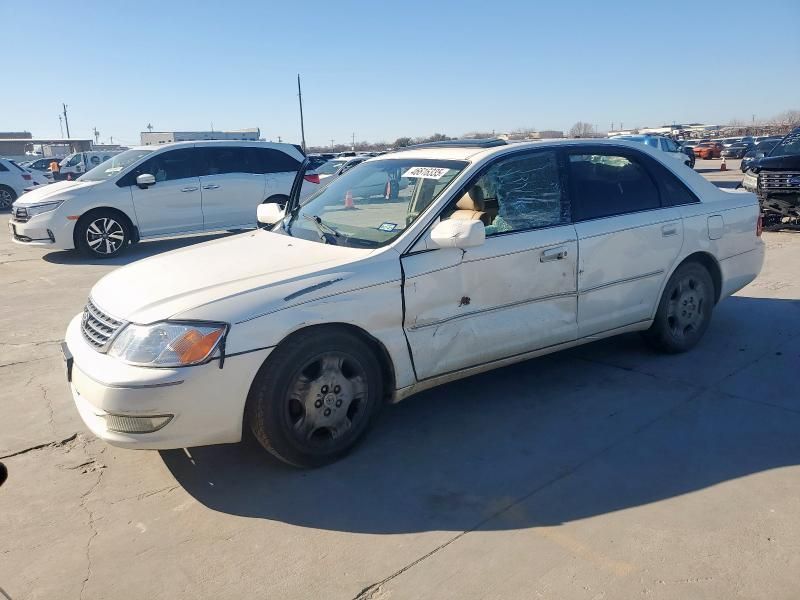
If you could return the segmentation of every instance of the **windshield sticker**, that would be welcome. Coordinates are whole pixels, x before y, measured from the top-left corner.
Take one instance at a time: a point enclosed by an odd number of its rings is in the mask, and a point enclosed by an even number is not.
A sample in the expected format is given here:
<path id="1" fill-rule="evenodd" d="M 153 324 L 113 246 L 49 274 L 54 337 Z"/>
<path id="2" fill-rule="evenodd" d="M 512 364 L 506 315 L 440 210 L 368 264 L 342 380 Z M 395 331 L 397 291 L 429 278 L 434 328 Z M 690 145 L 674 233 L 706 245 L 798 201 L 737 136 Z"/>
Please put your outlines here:
<path id="1" fill-rule="evenodd" d="M 450 170 L 449 168 L 443 167 L 428 167 L 419 166 L 415 167 L 412 167 L 403 173 L 402 177 L 408 178 L 439 179 Z"/>
<path id="2" fill-rule="evenodd" d="M 381 231 L 388 232 L 392 232 L 397 228 L 397 224 L 396 223 L 388 222 L 384 222 L 377 228 Z"/>

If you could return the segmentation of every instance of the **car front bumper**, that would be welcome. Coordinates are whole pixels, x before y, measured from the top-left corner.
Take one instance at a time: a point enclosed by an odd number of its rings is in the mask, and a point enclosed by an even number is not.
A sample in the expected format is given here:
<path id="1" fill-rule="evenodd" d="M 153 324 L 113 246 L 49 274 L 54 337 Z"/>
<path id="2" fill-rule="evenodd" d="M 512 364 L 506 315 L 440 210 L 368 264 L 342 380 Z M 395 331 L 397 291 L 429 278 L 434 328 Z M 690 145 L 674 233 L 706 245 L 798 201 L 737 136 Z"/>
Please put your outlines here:
<path id="1" fill-rule="evenodd" d="M 19 221 L 12 218 L 8 223 L 8 228 L 13 242 L 24 245 L 49 247 L 53 249 L 66 250 L 74 248 L 73 232 L 76 222 L 59 215 L 56 210 L 51 213 L 45 213 L 32 217 L 26 221 Z"/>
<path id="2" fill-rule="evenodd" d="M 217 359 L 199 366 L 176 368 L 146 368 L 133 366 L 97 351 L 84 341 L 81 331 L 81 315 L 77 315 L 69 324 L 64 345 L 68 366 L 69 385 L 78 411 L 86 426 L 99 438 L 114 446 L 139 449 L 168 449 L 237 442 L 241 439 L 244 410 L 251 383 L 270 350 L 261 350 L 226 358 L 222 369 Z M 162 427 L 149 433 L 138 433 L 117 430 L 119 420 L 111 416 L 131 419 L 171 417 Z"/>

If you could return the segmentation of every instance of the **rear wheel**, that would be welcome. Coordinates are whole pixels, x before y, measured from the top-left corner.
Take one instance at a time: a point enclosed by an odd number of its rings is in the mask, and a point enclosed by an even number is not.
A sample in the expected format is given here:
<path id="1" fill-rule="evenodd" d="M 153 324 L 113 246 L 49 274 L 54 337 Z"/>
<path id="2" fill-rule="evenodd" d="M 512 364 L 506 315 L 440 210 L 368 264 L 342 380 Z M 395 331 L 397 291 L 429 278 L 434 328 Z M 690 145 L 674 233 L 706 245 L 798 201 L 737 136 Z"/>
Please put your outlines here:
<path id="1" fill-rule="evenodd" d="M 120 254 L 131 239 L 127 221 L 114 212 L 105 210 L 101 210 L 83 216 L 76 226 L 75 239 L 77 248 L 85 255 L 96 258 L 111 258 Z"/>
<path id="2" fill-rule="evenodd" d="M 9 210 L 14 201 L 17 199 L 17 195 L 15 191 L 11 188 L 7 186 L 0 186 L 0 210 Z"/>
<path id="3" fill-rule="evenodd" d="M 263 447 L 282 461 L 298 467 L 317 467 L 333 462 L 348 453 L 366 431 L 382 403 L 382 379 L 380 366 L 373 352 L 363 340 L 346 330 L 333 327 L 322 327 L 301 332 L 279 346 L 262 367 L 253 385 L 248 399 L 247 418 L 251 430 Z"/>
<path id="4" fill-rule="evenodd" d="M 715 298 L 714 286 L 710 275 L 704 266 L 695 262 L 689 262 L 680 266 L 669 279 L 661 298 L 653 324 L 644 334 L 649 344 L 658 350 L 669 353 L 679 353 L 689 350 L 702 338 L 710 322 Z"/>

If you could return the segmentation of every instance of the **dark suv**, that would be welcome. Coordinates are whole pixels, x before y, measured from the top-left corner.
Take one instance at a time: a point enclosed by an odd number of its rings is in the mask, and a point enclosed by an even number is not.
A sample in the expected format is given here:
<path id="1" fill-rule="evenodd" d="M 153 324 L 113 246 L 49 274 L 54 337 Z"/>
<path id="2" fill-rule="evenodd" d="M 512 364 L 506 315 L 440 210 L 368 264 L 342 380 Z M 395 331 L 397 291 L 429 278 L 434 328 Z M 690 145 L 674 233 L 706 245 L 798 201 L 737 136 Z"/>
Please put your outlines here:
<path id="1" fill-rule="evenodd" d="M 757 160 L 750 169 L 757 177 L 757 192 L 761 205 L 765 226 L 800 226 L 800 127 L 797 127 L 788 134 L 764 157 Z"/>

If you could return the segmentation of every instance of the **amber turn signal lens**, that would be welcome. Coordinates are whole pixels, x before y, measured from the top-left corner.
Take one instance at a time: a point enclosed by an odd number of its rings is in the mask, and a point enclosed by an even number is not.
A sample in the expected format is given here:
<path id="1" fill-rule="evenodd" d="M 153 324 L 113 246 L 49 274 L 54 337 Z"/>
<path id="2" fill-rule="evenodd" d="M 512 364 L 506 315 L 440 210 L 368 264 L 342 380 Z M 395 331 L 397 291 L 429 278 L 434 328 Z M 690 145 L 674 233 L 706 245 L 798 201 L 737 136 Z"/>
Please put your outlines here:
<path id="1" fill-rule="evenodd" d="M 170 345 L 173 351 L 178 355 L 179 359 L 182 364 L 192 364 L 203 360 L 208 356 L 223 333 L 223 330 L 216 330 L 204 335 L 195 329 L 191 329 L 182 335 Z"/>

